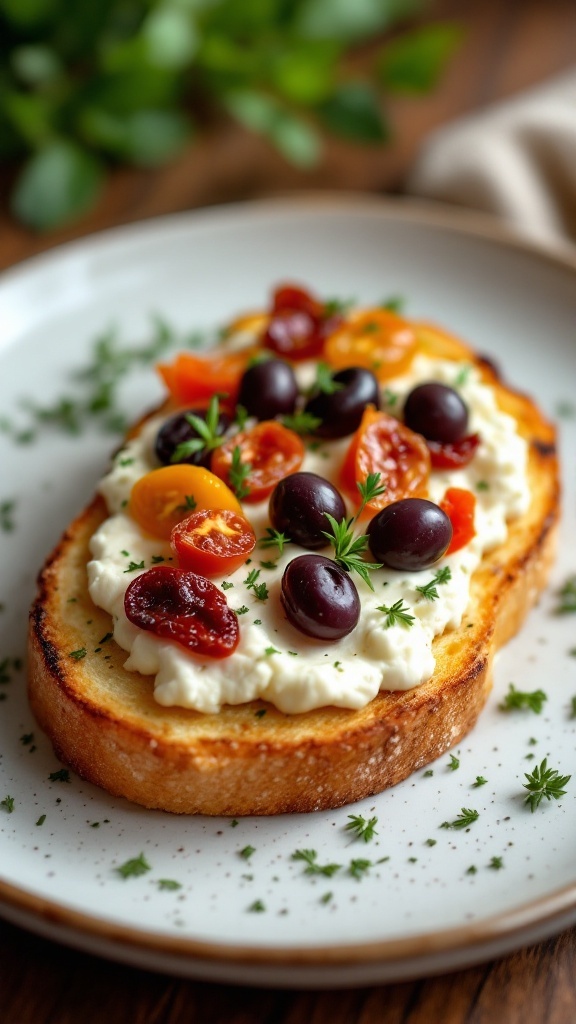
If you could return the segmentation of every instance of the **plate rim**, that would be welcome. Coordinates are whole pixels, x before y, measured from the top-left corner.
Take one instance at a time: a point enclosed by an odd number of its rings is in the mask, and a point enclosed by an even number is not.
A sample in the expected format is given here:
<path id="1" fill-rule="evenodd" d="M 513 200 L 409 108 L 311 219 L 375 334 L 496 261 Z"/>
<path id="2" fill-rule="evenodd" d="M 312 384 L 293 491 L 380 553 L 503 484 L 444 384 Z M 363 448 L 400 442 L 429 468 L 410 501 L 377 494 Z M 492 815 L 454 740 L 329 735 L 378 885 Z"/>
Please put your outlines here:
<path id="1" fill-rule="evenodd" d="M 576 921 L 576 882 L 502 912 L 462 925 L 397 938 L 358 943 L 272 946 L 233 944 L 166 934 L 150 928 L 140 929 L 76 909 L 0 878 L 0 914 L 5 904 L 43 922 L 119 947 L 206 961 L 258 967 L 327 968 L 381 964 L 383 968 L 416 962 L 425 969 L 426 960 L 464 949 L 488 956 L 494 943 L 505 943 L 508 950 L 520 947 L 530 929 L 540 925 L 539 931 L 547 936 L 572 913 Z M 307 208 L 324 214 L 360 211 L 372 208 L 384 219 L 406 222 L 492 243 L 498 247 L 522 253 L 576 274 L 576 248 L 567 243 L 538 242 L 490 215 L 461 208 L 403 197 L 384 197 L 358 192 L 309 191 L 213 206 L 156 217 L 106 229 L 59 245 L 21 261 L 0 273 L 0 294 L 32 273 L 42 272 L 44 267 L 80 257 L 88 259 L 93 251 L 133 244 L 141 237 L 192 231 L 196 225 L 217 226 L 270 215 Z"/>

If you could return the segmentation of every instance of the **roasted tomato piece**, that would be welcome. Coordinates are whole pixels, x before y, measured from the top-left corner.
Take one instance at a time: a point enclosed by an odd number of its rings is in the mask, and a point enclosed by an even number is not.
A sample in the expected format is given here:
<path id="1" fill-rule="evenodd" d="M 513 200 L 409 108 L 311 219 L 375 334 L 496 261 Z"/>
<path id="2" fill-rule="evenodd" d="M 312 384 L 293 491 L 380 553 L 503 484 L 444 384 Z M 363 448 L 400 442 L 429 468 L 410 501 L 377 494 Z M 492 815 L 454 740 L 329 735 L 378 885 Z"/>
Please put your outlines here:
<path id="1" fill-rule="evenodd" d="M 416 351 L 416 335 L 410 323 L 391 311 L 383 309 L 373 309 L 351 313 L 329 336 L 324 344 L 323 357 L 334 369 L 342 369 L 352 366 L 370 369 L 380 381 L 385 381 L 407 370 Z"/>
<path id="2" fill-rule="evenodd" d="M 169 540 L 174 526 L 197 509 L 229 509 L 241 515 L 241 506 L 233 493 L 219 477 L 205 468 L 182 463 L 153 470 L 138 480 L 132 488 L 129 506 L 129 512 L 144 531 L 152 536 Z"/>
<path id="3" fill-rule="evenodd" d="M 427 445 L 429 449 L 433 468 L 442 469 L 461 468 L 467 466 L 471 461 L 480 443 L 480 435 L 477 433 L 468 435 L 456 442 L 444 443 L 428 440 Z"/>
<path id="4" fill-rule="evenodd" d="M 295 361 L 311 358 L 318 355 L 322 350 L 326 336 L 341 322 L 341 318 L 327 315 L 325 306 L 305 289 L 294 284 L 284 284 L 274 291 L 270 318 L 262 337 L 262 344 L 279 355 Z"/>
<path id="5" fill-rule="evenodd" d="M 373 515 L 379 510 L 392 502 L 409 497 L 426 497 L 430 470 L 430 457 L 425 440 L 390 415 L 368 407 L 364 413 L 362 421 L 351 442 L 342 467 L 342 485 L 352 499 L 358 503 L 360 499 L 357 484 L 365 482 L 370 473 L 380 473 L 380 483 L 386 487 L 385 492 L 372 500 L 366 507 L 367 513 Z"/>
<path id="6" fill-rule="evenodd" d="M 210 398 L 217 393 L 227 396 L 223 404 L 233 406 L 236 400 L 242 375 L 254 353 L 255 349 L 245 349 L 239 352 L 224 354 L 199 356 L 189 352 L 179 353 L 171 364 L 158 364 L 157 369 L 173 397 L 179 405 L 187 405 L 191 403 L 208 404 Z"/>
<path id="7" fill-rule="evenodd" d="M 474 517 L 476 500 L 475 495 L 467 489 L 455 488 L 449 488 L 440 504 L 441 509 L 447 514 L 452 524 L 453 532 L 452 540 L 445 554 L 450 554 L 459 550 L 471 541 L 475 535 Z"/>
<path id="8" fill-rule="evenodd" d="M 304 311 L 316 319 L 320 319 L 322 317 L 324 310 L 323 304 L 319 301 L 306 289 L 298 285 L 287 283 L 276 288 L 273 294 L 272 305 L 272 314 L 287 309 Z"/>
<path id="9" fill-rule="evenodd" d="M 305 451 L 303 442 L 297 434 L 273 420 L 260 422 L 253 429 L 238 433 L 213 452 L 212 471 L 232 488 L 240 499 L 247 502 L 256 502 L 267 498 L 280 480 L 298 470 L 302 463 Z"/>
<path id="10" fill-rule="evenodd" d="M 223 658 L 231 655 L 239 643 L 239 626 L 236 614 L 228 605 L 225 597 L 215 585 L 201 575 L 166 566 L 157 566 L 143 573 L 131 582 L 126 591 L 124 605 L 127 618 L 135 625 L 163 639 L 175 641 L 197 655 L 215 658 Z"/>
<path id="11" fill-rule="evenodd" d="M 256 538 L 251 526 L 245 518 L 233 511 L 224 509 L 204 509 L 189 516 L 174 527 L 171 537 L 171 545 L 177 556 L 179 568 L 199 573 L 204 576 L 226 575 L 233 572 L 242 565 L 255 547 Z"/>

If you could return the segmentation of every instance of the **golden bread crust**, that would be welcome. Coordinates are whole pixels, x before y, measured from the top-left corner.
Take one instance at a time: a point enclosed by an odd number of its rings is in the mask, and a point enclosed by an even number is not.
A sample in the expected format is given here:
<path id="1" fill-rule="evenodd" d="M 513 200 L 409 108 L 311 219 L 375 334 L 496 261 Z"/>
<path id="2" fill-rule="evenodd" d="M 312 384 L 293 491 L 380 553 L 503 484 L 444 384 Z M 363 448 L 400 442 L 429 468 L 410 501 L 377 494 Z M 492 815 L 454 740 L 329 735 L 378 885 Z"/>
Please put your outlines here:
<path id="1" fill-rule="evenodd" d="M 175 812 L 220 815 L 274 814 L 325 809 L 355 801 L 392 786 L 452 747 L 473 727 L 490 691 L 493 653 L 515 633 L 546 582 L 554 551 L 559 505 L 559 489 L 554 430 L 531 400 L 502 385 L 489 367 L 478 361 L 485 379 L 495 387 L 499 406 L 516 419 L 519 432 L 528 440 L 531 504 L 527 513 L 510 524 L 506 543 L 486 555 L 473 577 L 470 604 L 461 626 L 435 639 L 436 672 L 426 684 L 406 692 L 383 692 L 359 712 L 331 707 L 289 716 L 262 702 L 224 708 L 219 715 L 205 715 L 185 709 L 160 707 L 154 700 L 152 679 L 123 669 L 126 654 L 111 640 L 100 643 L 110 629 L 110 616 L 93 605 L 87 591 L 86 572 L 89 539 L 107 514 L 103 500 L 97 497 L 70 526 L 39 576 L 39 593 L 30 614 L 29 698 L 34 714 L 50 738 L 59 757 L 85 779 L 144 806 Z M 76 661 L 69 653 L 85 647 L 88 655 Z M 265 716 L 254 714 L 265 707 Z"/>

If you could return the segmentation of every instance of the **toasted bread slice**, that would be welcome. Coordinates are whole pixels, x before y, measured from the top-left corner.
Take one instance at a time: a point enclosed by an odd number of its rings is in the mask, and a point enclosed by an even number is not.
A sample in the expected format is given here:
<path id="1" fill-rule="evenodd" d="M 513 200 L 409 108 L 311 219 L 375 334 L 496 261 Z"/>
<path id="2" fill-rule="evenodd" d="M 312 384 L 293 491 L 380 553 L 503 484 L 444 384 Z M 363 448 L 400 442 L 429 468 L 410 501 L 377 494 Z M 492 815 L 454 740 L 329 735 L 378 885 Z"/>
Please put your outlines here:
<path id="1" fill-rule="evenodd" d="M 485 556 L 473 577 L 469 608 L 460 627 L 434 639 L 436 670 L 428 682 L 409 691 L 382 692 L 363 709 L 355 711 L 330 707 L 289 716 L 262 702 L 226 707 L 218 714 L 207 715 L 184 709 L 162 707 L 154 700 L 152 680 L 124 669 L 125 653 L 110 639 L 102 641 L 110 629 L 110 616 L 93 605 L 87 591 L 86 568 L 89 539 L 108 513 L 99 497 L 70 526 L 39 577 L 39 593 L 31 612 L 29 693 L 32 709 L 61 759 L 85 779 L 140 804 L 173 812 L 236 816 L 310 811 L 341 806 L 392 786 L 457 744 L 474 725 L 490 691 L 494 652 L 516 632 L 545 584 L 553 555 L 559 508 L 559 489 L 554 430 L 531 400 L 502 385 L 489 367 L 482 366 L 483 376 L 494 385 L 500 407 L 516 419 L 519 433 L 529 441 L 528 467 L 531 501 L 528 512 L 510 524 L 506 542 Z M 84 658 L 69 657 L 78 650 L 87 650 Z M 265 706 L 265 716 L 254 713 Z"/>

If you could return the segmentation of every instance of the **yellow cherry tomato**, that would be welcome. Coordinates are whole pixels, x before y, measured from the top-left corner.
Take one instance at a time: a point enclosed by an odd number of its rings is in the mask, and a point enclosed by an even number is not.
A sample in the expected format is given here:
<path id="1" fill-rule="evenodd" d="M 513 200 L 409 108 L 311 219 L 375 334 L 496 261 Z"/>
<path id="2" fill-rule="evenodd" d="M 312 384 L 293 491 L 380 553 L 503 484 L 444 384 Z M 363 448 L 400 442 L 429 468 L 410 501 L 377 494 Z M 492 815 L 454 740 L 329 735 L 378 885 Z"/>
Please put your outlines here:
<path id="1" fill-rule="evenodd" d="M 380 381 L 385 381 L 407 370 L 416 351 L 416 336 L 411 324 L 390 310 L 381 309 L 359 311 L 348 315 L 345 320 L 326 340 L 323 352 L 323 356 L 328 364 L 335 369 L 342 369 L 353 366 L 370 369 Z"/>
<path id="2" fill-rule="evenodd" d="M 169 540 L 173 529 L 178 523 L 196 510 L 211 509 L 226 509 L 242 515 L 242 508 L 237 498 L 224 482 L 207 469 L 186 464 L 167 466 L 153 470 L 138 480 L 133 486 L 129 504 L 129 512 L 144 531 L 152 536 Z"/>
<path id="3" fill-rule="evenodd" d="M 427 323 L 413 323 L 419 351 L 433 358 L 438 358 L 459 361 L 471 360 L 473 356 L 471 349 L 460 340 L 443 329 Z"/>

